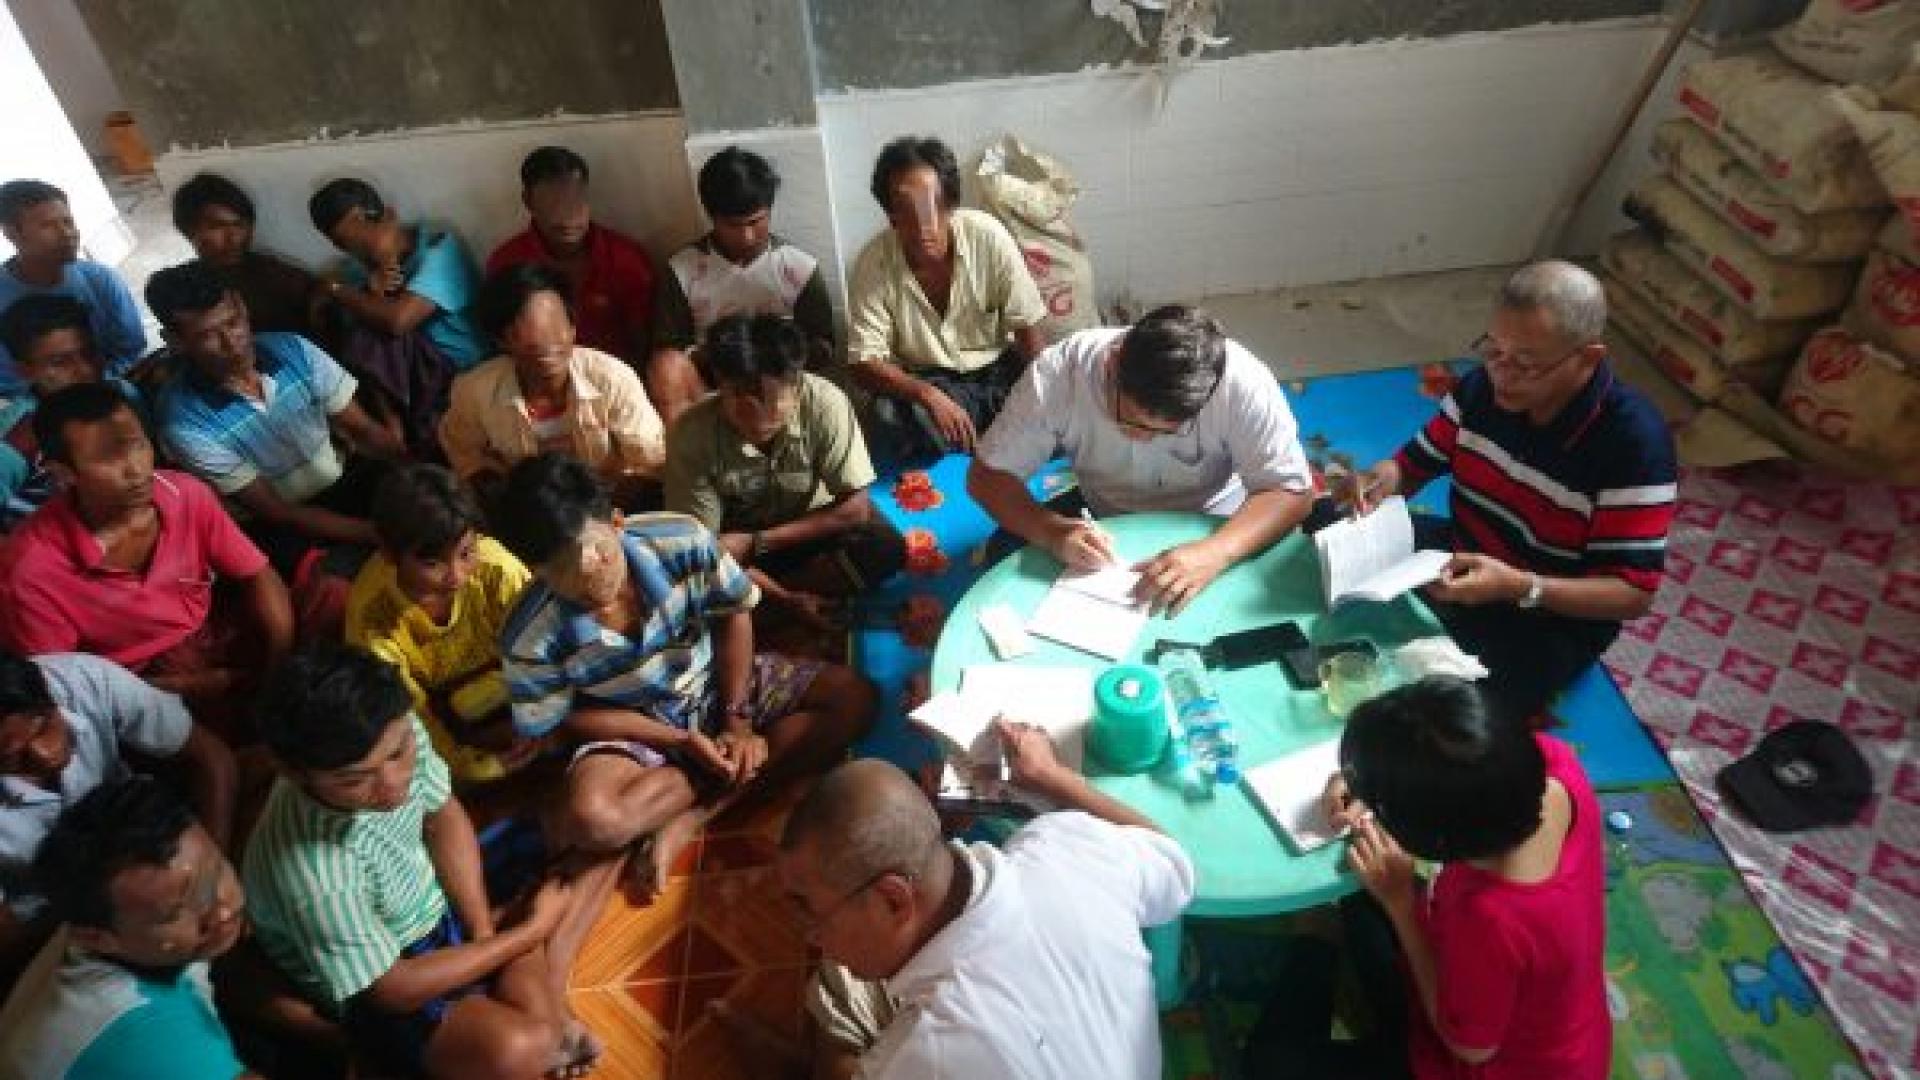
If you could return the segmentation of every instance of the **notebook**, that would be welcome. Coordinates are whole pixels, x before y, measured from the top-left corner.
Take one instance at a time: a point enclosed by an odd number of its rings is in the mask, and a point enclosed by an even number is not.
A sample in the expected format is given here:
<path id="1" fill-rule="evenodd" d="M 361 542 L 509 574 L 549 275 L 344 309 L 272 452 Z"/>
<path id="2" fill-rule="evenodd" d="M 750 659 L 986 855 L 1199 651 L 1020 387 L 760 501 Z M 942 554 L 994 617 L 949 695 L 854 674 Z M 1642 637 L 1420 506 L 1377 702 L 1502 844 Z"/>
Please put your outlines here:
<path id="1" fill-rule="evenodd" d="M 1126 566 L 1112 565 L 1089 573 L 1062 572 L 1029 619 L 1026 628 L 1029 633 L 1093 655 L 1117 661 L 1127 656 L 1149 616 L 1148 605 L 1130 595 L 1140 575 Z"/>
<path id="2" fill-rule="evenodd" d="M 1092 669 L 983 663 L 963 669 L 960 691 L 939 693 L 913 711 L 911 718 L 935 733 L 949 756 L 963 758 L 975 766 L 998 765 L 1001 752 L 992 731 L 993 720 L 1000 715 L 1040 726 L 1049 732 L 1061 761 L 1078 770 L 1082 763 L 1085 731 L 1094 712 Z"/>
<path id="3" fill-rule="evenodd" d="M 1355 600 L 1386 601 L 1439 578 L 1452 557 L 1447 551 L 1416 550 L 1412 520 L 1403 498 L 1392 495 L 1366 515 L 1341 520 L 1320 530 L 1314 538 L 1320 561 L 1324 596 L 1330 608 Z"/>
<path id="4" fill-rule="evenodd" d="M 1328 779 L 1339 767 L 1339 738 L 1295 751 L 1246 771 L 1244 780 L 1249 792 L 1281 835 L 1298 855 L 1314 851 L 1345 834 L 1345 830 L 1336 829 L 1326 815 L 1322 798 Z"/>

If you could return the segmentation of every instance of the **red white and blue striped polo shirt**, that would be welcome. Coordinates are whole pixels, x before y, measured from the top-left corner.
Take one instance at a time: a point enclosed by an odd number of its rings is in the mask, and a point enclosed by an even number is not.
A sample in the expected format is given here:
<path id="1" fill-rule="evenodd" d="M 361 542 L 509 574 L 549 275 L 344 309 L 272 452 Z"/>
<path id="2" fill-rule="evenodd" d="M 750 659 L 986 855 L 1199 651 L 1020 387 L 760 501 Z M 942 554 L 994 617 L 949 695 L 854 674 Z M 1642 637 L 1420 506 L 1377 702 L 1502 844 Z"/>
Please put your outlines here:
<path id="1" fill-rule="evenodd" d="M 1536 425 L 1524 414 L 1500 409 L 1484 368 L 1466 374 L 1429 423 L 1395 455 L 1408 494 L 1440 474 L 1452 473 L 1451 506 L 1455 550 L 1488 554 L 1514 566 L 1551 576 L 1616 576 L 1643 590 L 1655 591 L 1662 574 L 1676 495 L 1677 465 L 1670 431 L 1652 402 L 1620 380 L 1604 361 L 1580 393 L 1546 425 Z"/>

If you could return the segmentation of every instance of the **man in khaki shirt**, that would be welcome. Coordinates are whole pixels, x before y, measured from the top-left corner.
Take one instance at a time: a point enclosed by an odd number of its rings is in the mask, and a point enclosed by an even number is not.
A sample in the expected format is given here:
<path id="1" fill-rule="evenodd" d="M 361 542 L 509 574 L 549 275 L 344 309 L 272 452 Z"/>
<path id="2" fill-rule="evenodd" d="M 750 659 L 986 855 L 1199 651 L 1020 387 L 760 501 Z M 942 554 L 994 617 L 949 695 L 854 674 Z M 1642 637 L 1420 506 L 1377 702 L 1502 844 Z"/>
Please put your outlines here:
<path id="1" fill-rule="evenodd" d="M 808 338 L 790 318 L 774 315 L 724 317 L 710 328 L 702 348 L 718 390 L 682 412 L 669 433 L 665 489 L 665 509 L 697 518 L 748 572 L 768 603 L 760 608 L 813 632 L 830 628 L 830 604 L 881 582 L 900 569 L 905 557 L 904 538 L 871 505 L 867 490 L 876 477 L 847 394 L 827 380 L 807 372 Z"/>
<path id="2" fill-rule="evenodd" d="M 908 136 L 886 145 L 875 164 L 871 191 L 888 215 L 889 228 L 868 243 L 854 265 L 849 288 L 849 357 L 853 381 L 873 394 L 868 425 L 879 457 L 888 464 L 928 460 L 950 451 L 971 452 L 978 433 L 990 424 L 1015 381 L 1044 344 L 1037 325 L 1048 312 L 1015 241 L 1002 225 L 986 214 L 958 207 L 961 180 L 953 153 L 937 139 Z"/>
<path id="3" fill-rule="evenodd" d="M 629 510 L 658 506 L 658 479 L 665 455 L 663 426 L 636 372 L 613 356 L 576 345 L 565 282 L 558 272 L 537 264 L 521 264 L 496 272 L 483 284 L 475 309 L 482 328 L 504 353 L 454 380 L 451 404 L 441 423 L 440 439 L 454 472 L 486 498 L 515 462 L 550 451 L 576 458 L 596 471 L 612 490 L 616 504 Z"/>

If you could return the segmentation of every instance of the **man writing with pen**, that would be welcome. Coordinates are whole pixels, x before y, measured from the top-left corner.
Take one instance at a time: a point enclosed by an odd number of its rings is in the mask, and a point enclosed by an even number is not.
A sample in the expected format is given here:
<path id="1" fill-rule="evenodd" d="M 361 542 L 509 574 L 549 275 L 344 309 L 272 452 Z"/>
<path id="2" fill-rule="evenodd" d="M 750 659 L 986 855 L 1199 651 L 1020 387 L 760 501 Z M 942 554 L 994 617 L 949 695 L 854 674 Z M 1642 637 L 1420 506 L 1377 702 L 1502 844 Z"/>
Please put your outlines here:
<path id="1" fill-rule="evenodd" d="M 1251 353 L 1226 337 L 1219 323 L 1197 308 L 1171 304 L 1151 312 L 1130 328 L 1082 330 L 1043 352 L 1020 378 L 997 419 L 981 439 L 968 475 L 968 490 L 1004 530 L 1051 553 L 1071 568 L 1092 569 L 1119 561 L 1105 530 L 1061 500 L 1042 506 L 1029 493 L 1024 480 L 1053 457 L 1068 456 L 1079 481 L 1078 494 L 1094 515 L 1150 511 L 1203 512 L 1227 519 L 1209 537 L 1168 549 L 1138 564 L 1137 595 L 1159 611 L 1178 612 L 1234 562 L 1256 555 L 1304 520 L 1312 504 L 1311 477 L 1293 416 L 1273 374 Z"/>
<path id="2" fill-rule="evenodd" d="M 1455 558 L 1425 595 L 1452 637 L 1491 671 L 1482 688 L 1499 708 L 1529 722 L 1612 643 L 1622 623 L 1650 611 L 1663 570 L 1676 490 L 1676 461 L 1670 433 L 1652 402 L 1614 376 L 1601 337 L 1607 318 L 1604 292 L 1594 276 L 1568 262 L 1548 261 L 1523 267 L 1510 278 L 1498 296 L 1489 331 L 1473 346 L 1483 365 L 1463 378 L 1432 420 L 1396 454 L 1357 476 L 1347 502 L 1362 514 L 1394 494 L 1410 495 L 1438 475 L 1452 475 L 1451 523 L 1415 518 L 1421 547 L 1451 548 Z"/>

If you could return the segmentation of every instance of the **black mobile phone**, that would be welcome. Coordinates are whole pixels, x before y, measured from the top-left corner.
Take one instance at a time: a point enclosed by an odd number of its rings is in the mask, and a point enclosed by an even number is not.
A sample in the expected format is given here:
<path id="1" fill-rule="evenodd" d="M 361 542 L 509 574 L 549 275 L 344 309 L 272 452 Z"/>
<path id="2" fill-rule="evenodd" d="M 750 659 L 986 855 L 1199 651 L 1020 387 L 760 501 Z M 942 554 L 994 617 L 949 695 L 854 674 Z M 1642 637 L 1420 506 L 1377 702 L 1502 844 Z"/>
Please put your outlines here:
<path id="1" fill-rule="evenodd" d="M 1207 648 L 1205 656 L 1210 665 L 1223 669 L 1234 669 L 1274 660 L 1280 661 L 1296 688 L 1307 689 L 1318 686 L 1317 662 L 1311 644 L 1297 623 L 1289 621 L 1232 633 L 1216 638 Z"/>

